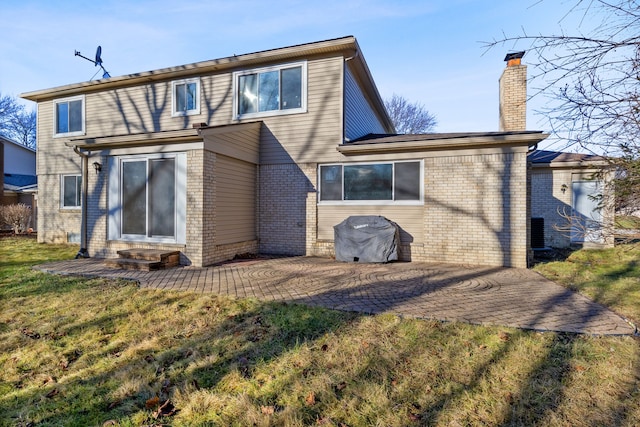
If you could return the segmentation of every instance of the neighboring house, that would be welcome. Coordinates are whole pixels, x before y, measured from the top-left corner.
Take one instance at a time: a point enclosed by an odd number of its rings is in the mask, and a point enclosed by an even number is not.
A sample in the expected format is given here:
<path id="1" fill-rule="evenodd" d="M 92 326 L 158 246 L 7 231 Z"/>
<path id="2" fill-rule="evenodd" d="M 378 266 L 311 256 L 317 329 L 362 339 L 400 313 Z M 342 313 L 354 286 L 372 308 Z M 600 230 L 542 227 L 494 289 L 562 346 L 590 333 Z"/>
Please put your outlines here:
<path id="1" fill-rule="evenodd" d="M 610 167 L 607 161 L 602 156 L 540 150 L 536 150 L 529 154 L 531 165 L 531 187 L 532 245 L 533 249 L 554 248 L 564 248 L 577 245 L 589 247 L 609 246 L 613 244 L 612 225 L 614 221 L 614 211 L 611 203 L 601 203 L 603 197 L 610 197 L 606 183 L 610 181 L 611 173 L 606 172 Z"/>
<path id="2" fill-rule="evenodd" d="M 527 180 L 527 151 L 548 136 L 544 133 L 511 129 L 509 114 L 521 115 L 521 105 L 501 104 L 501 132 L 412 135 L 396 135 L 355 37 L 346 37 L 127 75 L 31 92 L 21 96 L 38 103 L 38 175 L 41 188 L 52 189 L 40 197 L 39 241 L 66 241 L 80 230 L 82 255 L 113 257 L 119 249 L 144 248 L 180 250 L 182 265 L 204 266 L 232 258 L 235 254 L 252 253 L 333 256 L 333 226 L 352 215 L 382 215 L 396 223 L 401 230 L 400 259 L 411 260 L 526 267 L 530 256 Z M 516 72 L 516 78 L 503 78 L 501 93 L 526 86 L 519 63 L 506 68 L 505 75 Z"/>
<path id="3" fill-rule="evenodd" d="M 0 204 L 5 205 L 21 203 L 32 207 L 35 214 L 37 203 L 36 151 L 12 140 L 4 137 L 0 135 L 0 165 L 1 185 L 3 189 L 2 197 L 0 200 Z M 35 229 L 35 220 L 33 226 Z"/>

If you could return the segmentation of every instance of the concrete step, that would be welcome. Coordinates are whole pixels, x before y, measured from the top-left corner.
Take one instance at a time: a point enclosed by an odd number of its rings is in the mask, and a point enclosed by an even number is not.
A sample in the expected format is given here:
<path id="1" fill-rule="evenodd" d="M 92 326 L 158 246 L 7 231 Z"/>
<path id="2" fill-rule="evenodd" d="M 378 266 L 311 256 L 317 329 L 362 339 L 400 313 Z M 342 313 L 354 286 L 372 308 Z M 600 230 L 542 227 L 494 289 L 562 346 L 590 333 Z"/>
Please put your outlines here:
<path id="1" fill-rule="evenodd" d="M 180 255 L 180 251 L 171 251 L 152 249 L 131 249 L 127 250 L 121 250 L 117 252 L 119 257 L 105 260 L 105 264 L 112 267 L 127 269 L 131 269 L 148 271 L 171 268 L 179 265 Z"/>

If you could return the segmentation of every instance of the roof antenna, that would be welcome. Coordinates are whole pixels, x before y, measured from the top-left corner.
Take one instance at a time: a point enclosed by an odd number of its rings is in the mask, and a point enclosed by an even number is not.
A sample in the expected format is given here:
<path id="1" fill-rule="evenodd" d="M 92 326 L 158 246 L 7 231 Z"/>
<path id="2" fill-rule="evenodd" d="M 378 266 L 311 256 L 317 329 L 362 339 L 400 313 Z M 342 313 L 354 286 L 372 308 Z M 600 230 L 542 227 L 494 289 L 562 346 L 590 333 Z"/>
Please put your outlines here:
<path id="1" fill-rule="evenodd" d="M 91 62 L 96 66 L 100 66 L 103 72 L 103 74 L 102 78 L 107 78 L 111 77 L 107 70 L 103 67 L 102 63 L 101 54 L 101 46 L 98 46 L 96 52 L 95 56 L 95 60 L 93 60 L 82 55 L 79 51 L 75 51 L 75 56 L 79 56 Z"/>

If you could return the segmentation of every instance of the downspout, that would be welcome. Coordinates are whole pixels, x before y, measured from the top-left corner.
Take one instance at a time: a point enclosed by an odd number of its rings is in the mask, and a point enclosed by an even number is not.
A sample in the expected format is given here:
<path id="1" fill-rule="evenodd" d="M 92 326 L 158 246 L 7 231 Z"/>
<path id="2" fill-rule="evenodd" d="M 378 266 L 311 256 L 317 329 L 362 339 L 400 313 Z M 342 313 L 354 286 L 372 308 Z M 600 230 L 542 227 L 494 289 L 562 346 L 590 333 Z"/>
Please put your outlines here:
<path id="1" fill-rule="evenodd" d="M 81 223 L 81 243 L 79 252 L 76 254 L 75 259 L 82 258 L 90 258 L 87 248 L 87 210 L 88 188 L 88 155 L 81 152 L 77 145 L 72 148 L 82 159 L 82 178 Z"/>

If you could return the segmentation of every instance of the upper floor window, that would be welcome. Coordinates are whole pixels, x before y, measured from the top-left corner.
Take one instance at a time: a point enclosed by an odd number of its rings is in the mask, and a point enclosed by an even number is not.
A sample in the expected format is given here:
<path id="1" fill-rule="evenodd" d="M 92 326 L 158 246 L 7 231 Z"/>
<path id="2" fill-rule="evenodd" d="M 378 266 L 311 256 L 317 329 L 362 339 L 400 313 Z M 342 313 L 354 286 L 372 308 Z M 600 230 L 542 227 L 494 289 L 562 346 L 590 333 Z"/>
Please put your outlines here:
<path id="1" fill-rule="evenodd" d="M 63 175 L 61 178 L 61 208 L 79 208 L 81 205 L 81 175 Z"/>
<path id="2" fill-rule="evenodd" d="M 421 203 L 423 191 L 422 161 L 403 161 L 399 162 L 323 165 L 319 168 L 320 202 L 343 202 L 371 204 L 412 204 Z"/>
<path id="3" fill-rule="evenodd" d="M 193 79 L 189 79 L 174 81 L 172 83 L 172 116 L 180 116 L 196 114 L 200 114 L 200 81 L 198 77 Z"/>
<path id="4" fill-rule="evenodd" d="M 54 136 L 66 136 L 81 135 L 85 133 L 84 96 L 79 96 L 55 100 L 54 103 L 54 111 L 55 119 L 54 123 L 55 129 Z"/>
<path id="5" fill-rule="evenodd" d="M 272 67 L 243 71 L 234 73 L 234 118 L 296 113 L 306 111 L 306 97 L 307 89 L 306 84 L 307 66 L 306 62 L 302 62 Z"/>

